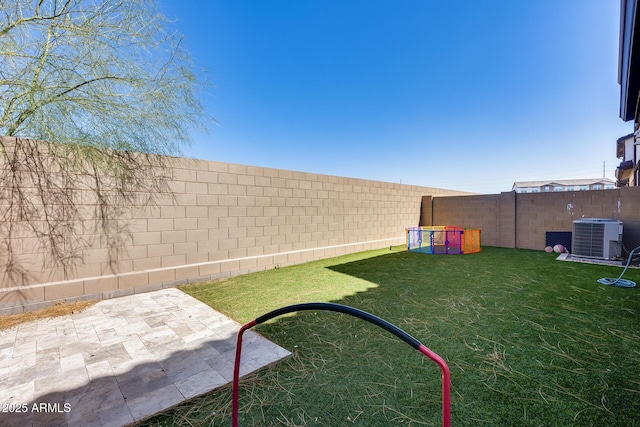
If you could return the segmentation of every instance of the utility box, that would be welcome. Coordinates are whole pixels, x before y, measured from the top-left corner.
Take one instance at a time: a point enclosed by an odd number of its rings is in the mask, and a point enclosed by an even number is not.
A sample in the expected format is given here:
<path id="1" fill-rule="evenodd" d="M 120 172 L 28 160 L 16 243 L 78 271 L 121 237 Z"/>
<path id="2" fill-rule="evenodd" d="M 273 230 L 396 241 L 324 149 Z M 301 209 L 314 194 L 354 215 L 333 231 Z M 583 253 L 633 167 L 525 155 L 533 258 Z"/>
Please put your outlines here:
<path id="1" fill-rule="evenodd" d="M 622 254 L 622 245 L 623 223 L 618 220 L 599 218 L 584 218 L 582 219 L 573 221 L 572 244 L 572 256 L 610 260 L 620 258 Z"/>

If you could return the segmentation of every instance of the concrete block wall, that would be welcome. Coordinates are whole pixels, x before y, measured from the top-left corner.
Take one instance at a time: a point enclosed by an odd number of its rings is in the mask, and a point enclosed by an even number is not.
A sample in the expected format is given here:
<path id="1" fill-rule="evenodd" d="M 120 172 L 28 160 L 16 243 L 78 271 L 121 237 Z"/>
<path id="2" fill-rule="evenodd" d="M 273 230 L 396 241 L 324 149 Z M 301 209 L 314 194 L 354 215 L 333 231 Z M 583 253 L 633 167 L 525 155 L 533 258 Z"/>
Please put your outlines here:
<path id="1" fill-rule="evenodd" d="M 550 231 L 571 231 L 573 221 L 583 217 L 590 218 L 604 218 L 619 219 L 618 204 L 620 197 L 620 190 L 599 190 L 570 192 L 532 193 L 518 194 L 516 206 L 517 217 L 516 222 L 516 247 L 535 249 L 545 249 L 545 232 Z"/>
<path id="2" fill-rule="evenodd" d="M 423 206 L 422 213 L 429 212 L 433 215 L 431 223 L 426 223 L 423 215 L 423 225 L 451 225 L 482 229 L 482 245 L 534 249 L 544 249 L 546 231 L 571 231 L 573 220 L 584 218 L 607 218 L 623 220 L 624 225 L 623 242 L 629 250 L 640 244 L 640 187 L 628 187 L 622 189 L 543 193 L 525 193 L 505 192 L 500 194 L 444 197 L 431 197 L 432 208 L 428 209 Z M 429 202 L 423 198 L 423 204 Z"/>
<path id="3" fill-rule="evenodd" d="M 626 187 L 620 189 L 620 215 L 619 219 L 623 222 L 623 243 L 629 251 L 640 245 L 640 186 L 634 187 Z"/>
<path id="4" fill-rule="evenodd" d="M 70 272 L 52 265 L 47 254 L 34 236 L 27 233 L 11 242 L 18 255 L 30 265 L 29 273 L 18 279 L 0 274 L 0 315 L 40 308 L 60 300 L 107 298 L 191 282 L 215 279 L 359 251 L 404 243 L 405 228 L 419 224 L 421 199 L 425 195 L 442 196 L 465 193 L 440 189 L 242 165 L 175 158 L 170 185 L 173 195 L 159 196 L 153 206 L 123 206 L 114 225 L 123 231 L 116 240 L 107 238 L 96 230 L 90 196 L 82 218 L 75 228 L 78 236 L 91 244 L 82 251 Z"/>
<path id="5" fill-rule="evenodd" d="M 495 239 L 495 246 L 506 247 L 516 247 L 516 233 L 517 215 L 516 202 L 517 200 L 515 192 L 504 192 L 499 195 L 497 222 L 495 230 L 496 234 Z"/>
<path id="6" fill-rule="evenodd" d="M 497 231 L 499 223 L 500 207 L 500 195 L 467 195 L 449 198 L 441 197 L 433 197 L 433 225 L 448 225 L 469 228 L 480 228 L 482 231 L 481 240 L 483 245 L 494 246 L 499 244 Z"/>
<path id="7" fill-rule="evenodd" d="M 430 195 L 422 197 L 421 206 L 419 225 L 423 225 L 427 226 L 429 225 L 433 225 L 433 196 Z"/>

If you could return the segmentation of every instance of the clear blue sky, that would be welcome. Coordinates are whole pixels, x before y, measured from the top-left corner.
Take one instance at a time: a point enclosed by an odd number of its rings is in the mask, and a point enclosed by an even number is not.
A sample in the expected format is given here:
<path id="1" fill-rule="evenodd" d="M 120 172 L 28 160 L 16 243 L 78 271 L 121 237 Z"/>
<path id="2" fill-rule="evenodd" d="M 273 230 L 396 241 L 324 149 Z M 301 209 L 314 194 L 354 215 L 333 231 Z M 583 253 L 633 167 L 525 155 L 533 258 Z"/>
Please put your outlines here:
<path id="1" fill-rule="evenodd" d="M 634 129 L 619 118 L 619 87 L 617 80 L 619 24 L 619 1 L 607 0 L 464 1 L 397 0 L 337 1 L 161 0 L 162 11 L 173 20 L 198 68 L 204 68 L 213 86 L 205 98 L 206 111 L 219 121 L 208 135 L 194 134 L 194 143 L 187 156 L 203 159 L 486 193 L 509 191 L 514 181 L 545 179 L 602 177 L 604 161 L 609 178 L 620 161 L 615 156 L 615 140 Z"/>

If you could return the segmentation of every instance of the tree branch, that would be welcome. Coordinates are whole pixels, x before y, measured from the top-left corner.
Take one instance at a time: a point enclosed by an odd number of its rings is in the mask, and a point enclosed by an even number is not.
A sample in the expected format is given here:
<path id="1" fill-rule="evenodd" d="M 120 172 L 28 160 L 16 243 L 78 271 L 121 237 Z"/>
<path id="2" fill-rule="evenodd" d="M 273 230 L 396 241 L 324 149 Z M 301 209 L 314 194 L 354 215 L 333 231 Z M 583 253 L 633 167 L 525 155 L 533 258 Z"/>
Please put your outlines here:
<path id="1" fill-rule="evenodd" d="M 43 0 L 40 0 L 36 7 L 36 11 L 35 15 L 30 17 L 24 18 L 19 18 L 5 27 L 0 30 L 0 38 L 6 34 L 13 29 L 23 24 L 35 21 L 39 21 L 54 20 L 61 17 L 68 12 L 68 7 L 72 0 L 67 0 L 62 7 L 61 11 L 56 14 L 55 8 L 53 14 L 49 16 L 39 16 L 40 10 Z"/>
<path id="2" fill-rule="evenodd" d="M 52 96 L 46 100 L 36 103 L 32 98 L 32 104 L 20 114 L 17 120 L 7 129 L 7 136 L 16 136 L 17 133 L 21 125 L 32 115 L 39 109 L 47 105 L 84 86 L 97 82 L 106 80 L 125 81 L 130 81 L 130 79 L 114 76 L 105 76 L 84 81 L 69 88 L 59 93 Z"/>

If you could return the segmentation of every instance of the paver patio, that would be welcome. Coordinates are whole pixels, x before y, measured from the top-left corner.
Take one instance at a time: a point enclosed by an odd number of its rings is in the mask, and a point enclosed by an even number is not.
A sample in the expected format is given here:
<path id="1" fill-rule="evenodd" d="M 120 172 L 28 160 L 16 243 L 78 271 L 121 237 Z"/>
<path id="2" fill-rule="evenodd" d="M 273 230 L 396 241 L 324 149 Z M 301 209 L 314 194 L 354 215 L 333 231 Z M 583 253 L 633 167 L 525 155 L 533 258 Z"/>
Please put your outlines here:
<path id="1" fill-rule="evenodd" d="M 202 394 L 232 381 L 236 338 L 240 325 L 201 302 L 175 288 L 101 301 L 80 313 L 25 323 L 0 333 L 0 426 L 121 426 L 142 419 L 197 395 Z M 241 376 L 288 356 L 289 352 L 250 330 L 244 336 Z"/>

